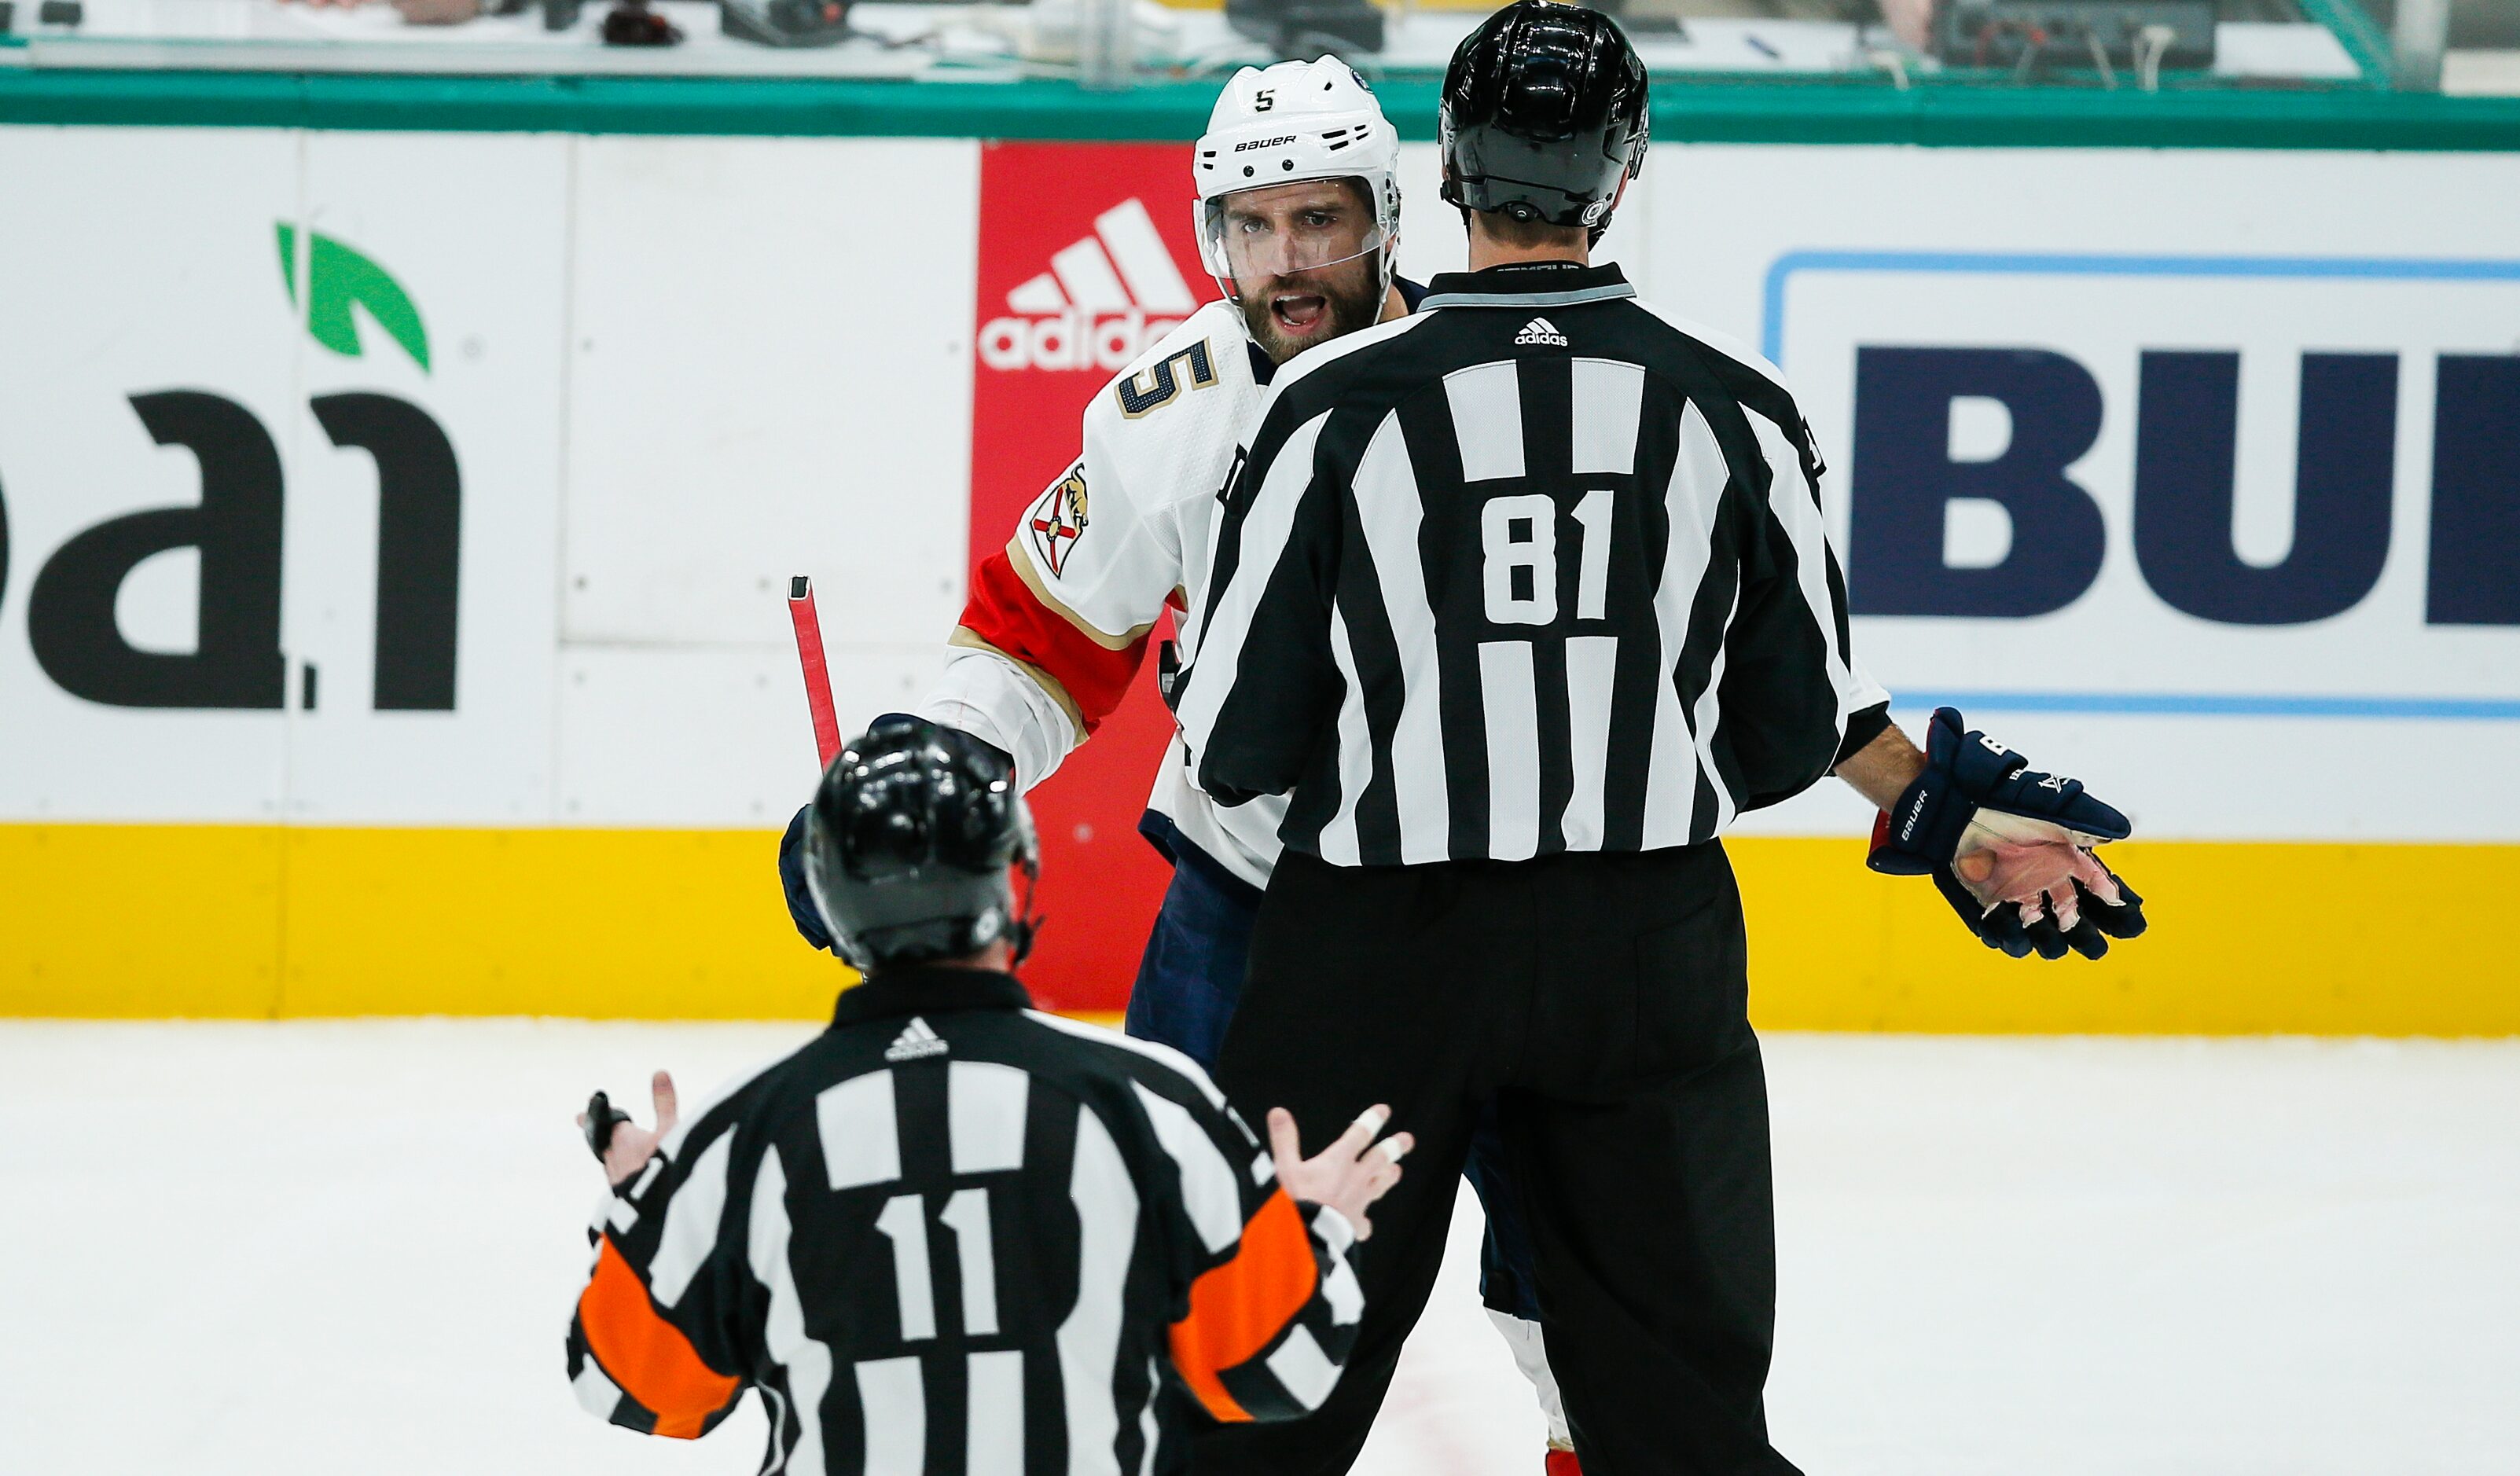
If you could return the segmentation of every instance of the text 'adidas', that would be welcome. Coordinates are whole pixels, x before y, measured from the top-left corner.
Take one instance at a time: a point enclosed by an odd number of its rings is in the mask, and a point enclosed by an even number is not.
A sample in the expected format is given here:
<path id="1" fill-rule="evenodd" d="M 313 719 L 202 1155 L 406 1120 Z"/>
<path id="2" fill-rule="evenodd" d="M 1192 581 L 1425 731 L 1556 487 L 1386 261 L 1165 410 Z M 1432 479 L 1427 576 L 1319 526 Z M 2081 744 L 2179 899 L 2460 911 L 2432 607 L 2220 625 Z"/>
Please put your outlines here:
<path id="1" fill-rule="evenodd" d="M 884 1056 L 887 1061 L 899 1062 L 946 1053 L 950 1049 L 949 1044 L 935 1033 L 922 1017 L 915 1016 L 885 1051 Z"/>
<path id="2" fill-rule="evenodd" d="M 1050 269 L 1019 284 L 1007 295 L 1008 314 L 983 324 L 976 344 L 979 359 L 992 371 L 1119 369 L 1179 325 L 1198 304 L 1142 201 L 1133 197 L 1095 217 L 1095 231 L 1051 255 Z"/>

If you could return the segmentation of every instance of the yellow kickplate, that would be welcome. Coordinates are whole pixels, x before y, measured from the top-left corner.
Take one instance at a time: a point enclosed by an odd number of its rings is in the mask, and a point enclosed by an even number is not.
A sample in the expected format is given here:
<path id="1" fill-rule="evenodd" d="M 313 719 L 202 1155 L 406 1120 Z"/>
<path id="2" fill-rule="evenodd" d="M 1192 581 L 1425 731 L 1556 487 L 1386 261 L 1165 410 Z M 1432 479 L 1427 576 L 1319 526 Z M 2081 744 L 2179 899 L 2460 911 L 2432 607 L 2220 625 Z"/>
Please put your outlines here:
<path id="1" fill-rule="evenodd" d="M 532 1014 L 641 1018 L 785 1018 L 824 1016 L 854 972 L 798 942 L 777 891 L 775 833 L 751 831 L 81 826 L 0 826 L 0 1014 L 102 1016 L 284 1016 L 389 1014 Z"/>
<path id="2" fill-rule="evenodd" d="M 2494 927 L 2480 924 L 2477 899 L 2510 895 L 2520 884 L 2520 846 L 2129 841 L 2102 854 L 2144 896 L 2150 931 L 2114 947 L 2103 961 L 2010 959 L 1976 944 L 1930 884 L 1864 872 L 1862 840 L 1747 838 L 1729 842 L 1749 913 L 1753 1018 L 1764 1028 L 1985 1033 L 2520 1035 L 2520 967 Z"/>
<path id="3" fill-rule="evenodd" d="M 822 1016 L 852 973 L 795 940 L 773 877 L 775 835 L 759 831 L 0 825 L 0 1014 L 95 1017 L 520 1014 L 643 1018 L 806 1018 Z M 2476 917 L 2476 899 L 2520 894 L 2520 846 L 2131 842 L 2106 854 L 2145 896 L 2154 930 L 2098 962 L 2009 960 L 1975 945 L 1928 884 L 1866 872 L 1861 839 L 1749 838 L 1730 842 L 1750 917 L 1753 1016 L 1767 1028 L 1953 1032 L 2520 1035 L 2520 966 Z"/>

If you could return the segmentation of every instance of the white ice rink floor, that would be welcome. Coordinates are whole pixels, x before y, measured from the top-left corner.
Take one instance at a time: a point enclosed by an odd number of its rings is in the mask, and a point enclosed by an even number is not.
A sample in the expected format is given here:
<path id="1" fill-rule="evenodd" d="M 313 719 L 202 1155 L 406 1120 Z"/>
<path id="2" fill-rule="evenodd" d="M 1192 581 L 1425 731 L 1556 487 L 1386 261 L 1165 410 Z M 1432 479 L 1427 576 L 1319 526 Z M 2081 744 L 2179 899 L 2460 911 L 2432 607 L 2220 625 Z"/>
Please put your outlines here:
<path id="1" fill-rule="evenodd" d="M 1813 1474 L 2355 1476 L 2520 1472 L 2520 1044 L 2013 1040 L 1777 1036 L 1768 1045 L 1777 1128 L 1781 1301 L 1771 1416 L 1779 1447 Z M 639 1439 L 578 1412 L 561 1371 L 565 1313 L 587 1263 L 581 1229 L 600 1183 L 568 1120 L 595 1085 L 636 1096 L 651 1067 L 671 1067 L 694 1101 L 708 1084 L 803 1038 L 809 1027 L 412 1021 L 267 1025 L 0 1023 L 0 1117 L 9 1127 L 0 1190 L 0 1472 L 250 1476 L 750 1472 L 760 1456 L 760 1419 L 750 1409 L 698 1445 Z M 1465 1195 L 1444 1278 L 1360 1469 L 1380 1476 L 1537 1473 L 1540 1428 L 1523 1386 L 1474 1302 L 1476 1211 Z"/>

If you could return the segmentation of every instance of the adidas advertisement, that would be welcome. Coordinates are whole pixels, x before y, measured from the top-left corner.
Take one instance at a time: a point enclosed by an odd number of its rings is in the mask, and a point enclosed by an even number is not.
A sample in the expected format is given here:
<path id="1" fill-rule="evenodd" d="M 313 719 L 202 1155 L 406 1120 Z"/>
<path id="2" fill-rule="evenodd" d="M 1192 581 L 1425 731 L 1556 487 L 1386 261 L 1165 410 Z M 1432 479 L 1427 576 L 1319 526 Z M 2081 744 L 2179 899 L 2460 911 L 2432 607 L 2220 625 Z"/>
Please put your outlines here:
<path id="1" fill-rule="evenodd" d="M 979 361 L 991 371 L 1092 369 L 1107 377 L 1172 329 L 1198 304 L 1142 198 L 1133 196 L 1095 216 L 1092 233 L 1051 254 L 1048 267 L 1006 292 L 1005 314 L 982 323 L 978 337 Z"/>

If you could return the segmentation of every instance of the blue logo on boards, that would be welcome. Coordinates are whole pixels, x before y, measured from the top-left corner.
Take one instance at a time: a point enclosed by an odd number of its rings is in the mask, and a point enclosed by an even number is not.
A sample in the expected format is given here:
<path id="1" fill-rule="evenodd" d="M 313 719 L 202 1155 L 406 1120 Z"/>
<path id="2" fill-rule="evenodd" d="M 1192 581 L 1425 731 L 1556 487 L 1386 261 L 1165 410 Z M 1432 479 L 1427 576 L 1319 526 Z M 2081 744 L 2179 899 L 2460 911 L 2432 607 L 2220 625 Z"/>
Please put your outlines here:
<path id="1" fill-rule="evenodd" d="M 2084 361 L 2050 348 L 1855 344 L 1847 581 L 1855 614 L 2017 620 L 2064 609 L 2098 580 L 2108 545 L 2100 504 L 2066 470 L 2092 450 L 2102 429 L 2103 385 Z M 2323 620 L 2357 607 L 2379 583 L 2392 537 L 2401 354 L 2302 351 L 2291 548 L 2272 565 L 2244 561 L 2232 542 L 2241 353 L 2229 349 L 2143 348 L 2138 353 L 2132 488 L 2132 549 L 2144 585 L 2169 607 L 2223 626 L 2289 626 Z M 2422 620 L 2431 627 L 2520 627 L 2520 354 L 2441 353 L 2434 356 L 2433 451 Z M 2012 277 L 2287 279 L 2349 282 L 2520 283 L 2520 261 L 1806 250 L 1778 257 L 1766 276 L 1762 348 L 1773 361 L 1783 359 L 1788 286 L 1799 275 L 1838 272 Z M 1984 692 L 1936 693 L 1965 708 L 2184 714 L 2520 719 L 2520 700 Z M 1996 503 L 2010 521 L 2010 542 L 2000 560 L 1968 568 L 1947 562 L 1944 538 L 1950 504 L 1960 499 Z M 1948 438 L 1954 402 L 1963 398 L 1998 402 L 2010 419 L 2009 442 L 1992 460 L 1956 460 Z"/>

